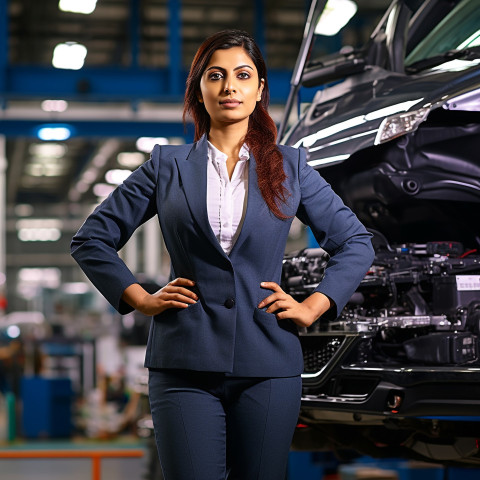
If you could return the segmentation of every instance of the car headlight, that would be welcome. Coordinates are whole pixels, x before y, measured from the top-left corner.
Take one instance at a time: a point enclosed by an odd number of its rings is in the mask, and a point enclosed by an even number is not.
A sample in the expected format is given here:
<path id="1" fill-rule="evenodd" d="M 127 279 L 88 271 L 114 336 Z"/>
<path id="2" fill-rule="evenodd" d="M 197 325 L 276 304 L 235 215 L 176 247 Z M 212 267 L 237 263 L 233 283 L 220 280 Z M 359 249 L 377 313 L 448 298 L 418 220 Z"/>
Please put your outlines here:
<path id="1" fill-rule="evenodd" d="M 382 122 L 377 133 L 375 140 L 375 145 L 384 143 L 400 136 L 404 135 L 417 129 L 420 123 L 425 120 L 431 108 L 424 107 L 414 111 L 399 114 L 387 117 Z"/>

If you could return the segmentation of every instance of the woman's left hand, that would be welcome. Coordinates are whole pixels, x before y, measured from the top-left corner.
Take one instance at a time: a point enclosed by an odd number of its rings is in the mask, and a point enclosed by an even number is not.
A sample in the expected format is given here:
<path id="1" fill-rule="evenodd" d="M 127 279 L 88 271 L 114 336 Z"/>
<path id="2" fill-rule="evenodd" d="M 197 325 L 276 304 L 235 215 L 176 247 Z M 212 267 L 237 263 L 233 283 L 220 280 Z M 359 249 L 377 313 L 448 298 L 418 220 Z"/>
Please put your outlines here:
<path id="1" fill-rule="evenodd" d="M 258 308 L 262 308 L 268 305 L 266 312 L 275 314 L 278 319 L 290 319 L 296 324 L 301 327 L 309 327 L 324 313 L 332 306 L 333 302 L 327 296 L 317 291 L 302 302 L 298 302 L 290 295 L 284 292 L 282 288 L 275 282 L 262 282 L 260 287 L 272 290 L 274 292 L 259 303 Z"/>

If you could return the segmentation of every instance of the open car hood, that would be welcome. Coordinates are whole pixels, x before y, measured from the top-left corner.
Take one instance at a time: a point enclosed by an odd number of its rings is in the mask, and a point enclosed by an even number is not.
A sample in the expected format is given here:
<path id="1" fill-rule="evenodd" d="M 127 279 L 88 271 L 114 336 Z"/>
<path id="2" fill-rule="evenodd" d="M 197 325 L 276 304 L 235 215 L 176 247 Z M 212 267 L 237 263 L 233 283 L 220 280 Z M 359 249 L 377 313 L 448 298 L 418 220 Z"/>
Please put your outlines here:
<path id="1" fill-rule="evenodd" d="M 291 102 L 305 89 L 313 99 L 283 137 L 282 143 L 307 148 L 307 161 L 320 172 L 367 227 L 379 230 L 393 243 L 457 240 L 472 248 L 479 246 L 476 230 L 471 227 L 480 217 L 480 162 L 477 153 L 480 148 L 480 52 L 478 46 L 462 52 L 447 52 L 444 59 L 428 58 L 421 69 L 405 68 L 406 47 L 415 50 L 412 40 L 422 39 L 421 26 L 427 16 L 445 3 L 440 0 L 426 0 L 413 17 L 406 1 L 395 0 L 363 50 L 340 52 L 321 61 L 309 61 L 301 52 L 297 65 L 304 65 L 292 78 Z M 291 117 L 292 105 L 287 105 L 285 119 L 280 131 L 286 128 L 287 118 Z M 381 25 L 394 22 L 391 31 Z"/>

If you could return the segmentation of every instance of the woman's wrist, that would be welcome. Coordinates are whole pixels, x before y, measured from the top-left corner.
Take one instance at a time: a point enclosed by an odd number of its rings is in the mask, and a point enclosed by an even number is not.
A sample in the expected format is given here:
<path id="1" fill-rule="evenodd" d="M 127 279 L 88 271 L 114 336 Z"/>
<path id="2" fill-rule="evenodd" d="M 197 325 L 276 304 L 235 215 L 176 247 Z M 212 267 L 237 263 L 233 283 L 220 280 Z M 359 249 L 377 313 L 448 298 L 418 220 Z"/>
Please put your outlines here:
<path id="1" fill-rule="evenodd" d="M 311 311 L 315 321 L 323 315 L 335 305 L 334 301 L 324 294 L 320 292 L 314 292 L 314 293 L 301 302 L 305 306 Z"/>
<path id="2" fill-rule="evenodd" d="M 132 284 L 124 290 L 121 299 L 135 309 L 141 312 L 142 310 L 142 306 L 144 306 L 146 298 L 151 295 L 138 284 Z"/>

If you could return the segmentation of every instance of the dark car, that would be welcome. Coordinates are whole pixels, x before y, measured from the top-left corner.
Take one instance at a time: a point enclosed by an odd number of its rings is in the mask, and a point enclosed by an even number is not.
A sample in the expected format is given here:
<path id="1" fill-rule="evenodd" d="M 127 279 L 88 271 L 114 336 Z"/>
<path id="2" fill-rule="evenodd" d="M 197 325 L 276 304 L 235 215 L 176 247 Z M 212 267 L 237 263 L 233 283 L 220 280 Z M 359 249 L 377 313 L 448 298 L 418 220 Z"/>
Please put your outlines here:
<path id="1" fill-rule="evenodd" d="M 301 332 L 305 363 L 301 417 L 302 428 L 297 429 L 293 447 L 308 449 L 332 449 L 342 452 L 353 450 L 370 456 L 415 458 L 450 465 L 480 465 L 480 21 L 480 8 L 477 0 L 394 1 L 363 49 L 344 48 L 337 54 L 315 59 L 315 24 L 326 2 L 313 3 L 294 75 L 284 121 L 282 143 L 306 148 L 309 161 L 372 232 L 376 256 L 371 268 L 339 318 L 319 321 Z M 310 293 L 328 263 L 328 253 L 317 247 L 284 256 L 283 287 L 300 300 Z M 299 117 L 292 122 L 294 103 L 299 98 Z"/>

